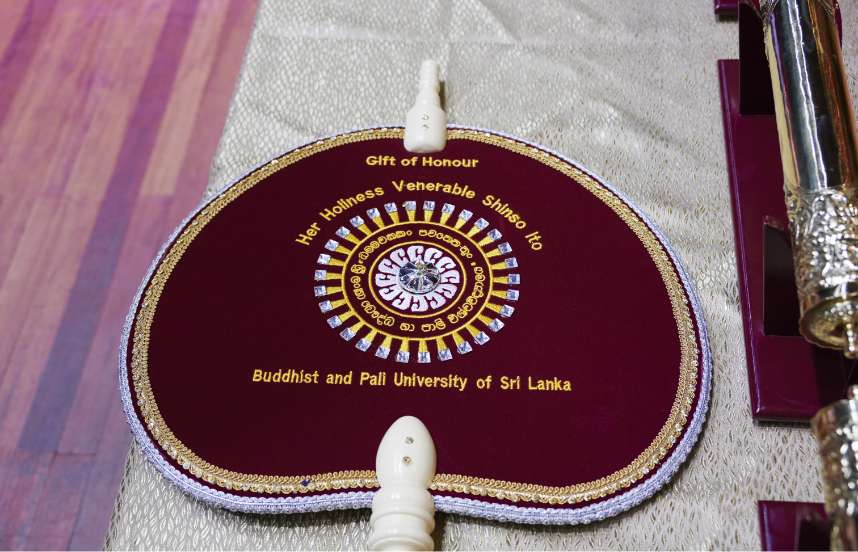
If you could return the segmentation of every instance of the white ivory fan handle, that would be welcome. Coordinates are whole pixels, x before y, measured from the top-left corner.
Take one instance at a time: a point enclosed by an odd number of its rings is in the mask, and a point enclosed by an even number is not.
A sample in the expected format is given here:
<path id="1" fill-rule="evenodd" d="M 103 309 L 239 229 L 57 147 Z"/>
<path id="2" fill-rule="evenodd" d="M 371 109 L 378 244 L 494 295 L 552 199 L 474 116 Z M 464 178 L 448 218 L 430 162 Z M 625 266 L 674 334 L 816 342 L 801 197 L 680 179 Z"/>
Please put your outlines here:
<path id="1" fill-rule="evenodd" d="M 404 146 L 406 150 L 415 153 L 430 153 L 442 151 L 446 145 L 447 123 L 447 116 L 441 105 L 440 92 L 440 69 L 438 63 L 432 60 L 426 60 L 421 64 L 417 99 L 414 105 L 407 113 L 404 137 Z"/>
<path id="2" fill-rule="evenodd" d="M 434 515 L 434 502 L 428 488 L 435 474 L 436 464 L 435 446 L 427 428 L 417 417 L 403 416 L 393 423 L 382 438 L 376 457 L 376 471 L 380 487 L 373 499 L 370 523 L 372 532 L 368 544 L 369 549 L 378 551 L 399 550 L 413 551 L 420 550 L 433 550 L 434 544 L 431 534 L 435 526 Z"/>

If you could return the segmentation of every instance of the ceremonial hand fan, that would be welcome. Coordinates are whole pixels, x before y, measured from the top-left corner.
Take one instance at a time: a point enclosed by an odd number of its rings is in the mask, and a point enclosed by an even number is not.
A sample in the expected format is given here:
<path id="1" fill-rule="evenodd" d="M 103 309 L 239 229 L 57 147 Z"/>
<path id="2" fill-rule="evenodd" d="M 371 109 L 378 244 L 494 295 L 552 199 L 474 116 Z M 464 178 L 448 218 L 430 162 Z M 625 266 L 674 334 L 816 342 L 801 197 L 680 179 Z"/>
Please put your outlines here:
<path id="1" fill-rule="evenodd" d="M 437 451 L 437 470 L 429 486 L 437 510 L 506 521 L 551 524 L 587 523 L 620 513 L 654 494 L 679 468 L 699 435 L 707 407 L 711 371 L 704 323 L 690 281 L 662 233 L 620 192 L 577 163 L 546 148 L 496 132 L 451 125 L 439 152 L 417 154 L 404 148 L 404 129 L 387 126 L 339 134 L 296 148 L 249 173 L 191 213 L 168 240 L 143 281 L 126 323 L 121 360 L 121 392 L 133 432 L 148 457 L 169 480 L 200 500 L 238 511 L 273 513 L 369 507 L 379 482 L 374 469 L 379 439 L 396 419 L 411 414 L 426 424 Z"/>

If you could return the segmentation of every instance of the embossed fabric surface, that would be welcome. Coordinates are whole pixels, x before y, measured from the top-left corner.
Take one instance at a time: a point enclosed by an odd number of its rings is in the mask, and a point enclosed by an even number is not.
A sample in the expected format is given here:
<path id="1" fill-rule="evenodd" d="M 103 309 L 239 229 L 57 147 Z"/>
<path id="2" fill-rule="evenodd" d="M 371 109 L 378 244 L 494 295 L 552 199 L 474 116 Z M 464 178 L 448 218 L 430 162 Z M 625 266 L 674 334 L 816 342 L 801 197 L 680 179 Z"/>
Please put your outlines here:
<path id="1" fill-rule="evenodd" d="M 443 549 L 598 548 L 759 548 L 756 500 L 821 500 L 814 441 L 806 427 L 755 426 L 750 413 L 715 59 L 737 57 L 737 24 L 716 21 L 710 0 L 633 3 L 621 0 L 581 0 L 574 2 L 343 2 L 263 0 L 210 179 L 209 195 L 264 162 L 304 142 L 341 131 L 382 124 L 402 124 L 415 95 L 417 69 L 421 60 L 431 56 L 442 64 L 450 123 L 494 129 L 545 145 L 604 176 L 641 208 L 663 231 L 696 284 L 710 333 L 715 380 L 709 419 L 698 447 L 673 482 L 650 500 L 620 517 L 587 526 L 567 527 L 516 526 L 439 514 L 436 540 Z M 232 513 L 203 505 L 167 483 L 133 445 L 106 544 L 112 549 L 317 549 L 363 548 L 368 534 L 368 510 L 267 517 Z M 858 85 L 858 10 L 848 2 L 843 6 L 844 50 L 853 102 Z M 614 293 L 634 293 L 633 284 Z"/>

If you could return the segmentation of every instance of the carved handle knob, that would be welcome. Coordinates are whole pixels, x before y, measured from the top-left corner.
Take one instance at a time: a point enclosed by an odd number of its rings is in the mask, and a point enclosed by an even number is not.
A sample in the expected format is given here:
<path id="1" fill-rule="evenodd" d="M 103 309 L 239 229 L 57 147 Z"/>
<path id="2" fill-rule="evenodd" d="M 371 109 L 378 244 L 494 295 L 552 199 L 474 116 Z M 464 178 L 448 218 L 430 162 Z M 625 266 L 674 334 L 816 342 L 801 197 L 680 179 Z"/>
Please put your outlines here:
<path id="1" fill-rule="evenodd" d="M 380 488 L 373 497 L 371 523 L 372 531 L 368 545 L 370 550 L 432 550 L 435 544 L 430 534 L 435 527 L 433 498 L 427 490 L 435 474 L 436 454 L 434 443 L 425 425 L 417 417 L 405 416 L 395 421 L 387 431 L 381 441 L 376 457 L 376 470 Z"/>
<path id="2" fill-rule="evenodd" d="M 441 108 L 439 69 L 438 63 L 432 60 L 426 60 L 421 64 L 418 92 L 415 104 L 407 114 L 404 141 L 405 150 L 416 153 L 430 153 L 442 151 L 446 145 L 447 119 L 446 112 Z"/>

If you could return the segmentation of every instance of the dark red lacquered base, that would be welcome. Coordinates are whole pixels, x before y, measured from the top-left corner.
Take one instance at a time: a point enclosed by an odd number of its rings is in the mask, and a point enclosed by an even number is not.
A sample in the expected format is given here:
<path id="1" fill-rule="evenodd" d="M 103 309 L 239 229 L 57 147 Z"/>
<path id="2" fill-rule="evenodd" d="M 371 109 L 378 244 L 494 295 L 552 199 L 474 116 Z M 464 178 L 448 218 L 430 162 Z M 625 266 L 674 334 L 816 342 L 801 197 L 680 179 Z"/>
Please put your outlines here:
<path id="1" fill-rule="evenodd" d="M 798 310 L 783 191 L 783 180 L 768 70 L 762 48 L 762 30 L 755 7 L 744 1 L 738 5 L 741 60 L 719 60 L 719 73 L 727 158 L 733 212 L 739 285 L 753 417 L 760 420 L 791 421 L 806 421 L 820 408 L 843 397 L 852 373 L 853 363 L 845 360 L 837 351 L 825 350 L 810 344 L 798 334 Z"/>
<path id="2" fill-rule="evenodd" d="M 738 10 L 738 0 L 714 0 L 714 12 L 720 17 L 736 17 Z"/>
<path id="3" fill-rule="evenodd" d="M 822 504 L 814 503 L 767 501 L 759 501 L 758 506 L 761 540 L 761 549 L 766 551 L 785 550 L 830 550 L 829 534 L 830 528 Z"/>

